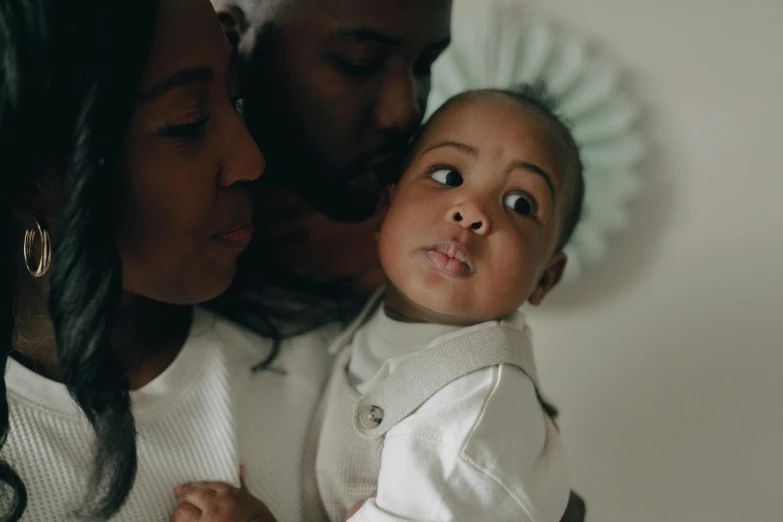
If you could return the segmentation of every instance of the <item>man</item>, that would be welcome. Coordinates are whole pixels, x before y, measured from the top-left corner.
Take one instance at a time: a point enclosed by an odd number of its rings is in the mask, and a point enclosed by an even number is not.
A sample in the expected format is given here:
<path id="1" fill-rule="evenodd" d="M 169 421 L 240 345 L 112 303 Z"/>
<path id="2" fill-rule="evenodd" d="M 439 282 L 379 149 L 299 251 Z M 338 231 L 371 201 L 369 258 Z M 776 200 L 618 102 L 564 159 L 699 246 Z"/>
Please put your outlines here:
<path id="1" fill-rule="evenodd" d="M 217 8 L 229 38 L 235 40 L 250 27 L 242 42 L 244 111 L 246 123 L 267 160 L 267 169 L 258 186 L 257 213 L 261 239 L 256 246 L 256 255 L 271 256 L 286 268 L 316 276 L 358 276 L 361 290 L 367 292 L 382 284 L 383 277 L 377 257 L 375 209 L 382 191 L 396 173 L 409 138 L 421 122 L 430 88 L 430 67 L 450 41 L 451 0 L 241 0 L 242 8 L 232 4 Z M 582 522 L 585 517 L 585 503 L 573 492 L 561 522 Z"/>
<path id="2" fill-rule="evenodd" d="M 451 0 L 245 0 L 243 6 L 252 27 L 242 43 L 244 112 L 247 125 L 267 159 L 267 170 L 258 188 L 258 249 L 265 255 L 272 255 L 287 268 L 317 276 L 360 276 L 368 287 L 378 286 L 382 279 L 377 262 L 374 213 L 381 193 L 395 175 L 408 140 L 421 121 L 430 89 L 430 67 L 450 42 Z M 224 14 L 233 12 L 228 8 L 221 10 L 224 27 L 228 23 Z"/>

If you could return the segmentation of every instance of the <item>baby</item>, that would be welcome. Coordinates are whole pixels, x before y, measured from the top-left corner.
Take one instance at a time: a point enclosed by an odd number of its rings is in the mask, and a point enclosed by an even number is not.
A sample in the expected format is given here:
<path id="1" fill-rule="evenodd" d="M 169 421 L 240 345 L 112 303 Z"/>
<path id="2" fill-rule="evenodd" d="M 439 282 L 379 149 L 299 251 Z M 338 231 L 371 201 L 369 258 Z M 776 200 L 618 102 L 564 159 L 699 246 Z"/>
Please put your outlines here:
<path id="1" fill-rule="evenodd" d="M 541 401 L 527 323 L 519 309 L 526 301 L 537 306 L 560 280 L 567 262 L 563 250 L 580 217 L 584 189 L 579 151 L 572 135 L 532 88 L 514 92 L 486 90 L 458 94 L 439 109 L 415 139 L 404 175 L 382 204 L 383 221 L 379 233 L 379 254 L 389 282 L 331 348 L 337 357 L 332 376 L 313 421 L 304 470 L 303 520 L 358 521 L 559 521 L 569 498 L 562 445 L 546 404 Z"/>

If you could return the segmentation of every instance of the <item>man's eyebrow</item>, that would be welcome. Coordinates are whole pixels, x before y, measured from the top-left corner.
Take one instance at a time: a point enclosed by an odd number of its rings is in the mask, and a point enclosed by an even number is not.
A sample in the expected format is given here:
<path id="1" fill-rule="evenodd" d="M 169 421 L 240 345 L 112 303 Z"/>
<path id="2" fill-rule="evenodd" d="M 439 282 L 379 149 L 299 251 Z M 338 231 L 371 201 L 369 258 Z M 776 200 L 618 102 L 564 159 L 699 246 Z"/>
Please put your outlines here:
<path id="1" fill-rule="evenodd" d="M 545 170 L 532 163 L 521 161 L 515 162 L 515 167 L 519 169 L 525 170 L 536 174 L 540 176 L 544 179 L 550 190 L 552 196 L 553 202 L 556 198 L 556 193 L 552 178 Z"/>
<path id="2" fill-rule="evenodd" d="M 378 43 L 389 46 L 398 47 L 402 45 L 402 41 L 390 35 L 366 26 L 357 28 L 340 30 L 332 34 L 331 38 L 335 40 L 350 42 L 367 43 Z"/>
<path id="3" fill-rule="evenodd" d="M 204 83 L 214 80 L 214 75 L 211 69 L 207 68 L 193 68 L 175 72 L 167 78 L 157 83 L 147 91 L 140 95 L 140 103 L 148 103 L 160 97 L 173 89 L 192 83 Z"/>
<path id="4" fill-rule="evenodd" d="M 419 156 L 422 156 L 433 150 L 440 148 L 447 147 L 451 147 L 456 148 L 474 157 L 478 157 L 478 150 L 471 146 L 460 142 L 452 141 L 445 141 L 432 146 L 424 150 Z"/>

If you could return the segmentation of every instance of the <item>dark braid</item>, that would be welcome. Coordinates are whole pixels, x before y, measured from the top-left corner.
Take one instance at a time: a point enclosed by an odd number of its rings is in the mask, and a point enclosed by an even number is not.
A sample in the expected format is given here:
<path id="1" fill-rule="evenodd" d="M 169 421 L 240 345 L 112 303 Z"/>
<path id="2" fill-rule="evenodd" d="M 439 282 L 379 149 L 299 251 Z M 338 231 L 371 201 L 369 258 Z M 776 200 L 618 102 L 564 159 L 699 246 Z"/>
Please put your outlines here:
<path id="1" fill-rule="evenodd" d="M 134 422 L 131 409 L 127 378 L 110 345 L 109 331 L 120 304 L 122 289 L 120 258 L 116 246 L 124 141 L 137 98 L 137 91 L 151 45 L 158 6 L 158 0 L 111 1 L 81 0 L 75 3 L 58 0 L 3 0 L 0 6 L 0 159 L 9 170 L 3 170 L 0 237 L 12 239 L 0 248 L 0 361 L 3 369 L 13 345 L 17 256 L 21 256 L 18 220 L 12 219 L 17 200 L 34 182 L 36 166 L 29 158 L 43 158 L 63 171 L 62 213 L 55 240 L 48 308 L 54 325 L 61 378 L 95 430 L 94 463 L 84 501 L 77 516 L 105 521 L 119 511 L 133 486 L 137 466 Z M 4 495 L 14 510 L 0 515 L 3 520 L 19 520 L 27 500 L 23 483 L 10 467 L 0 462 L 0 478 L 5 484 Z M 4 441 L 10 429 L 4 379 L 0 379 L 0 440 Z"/>

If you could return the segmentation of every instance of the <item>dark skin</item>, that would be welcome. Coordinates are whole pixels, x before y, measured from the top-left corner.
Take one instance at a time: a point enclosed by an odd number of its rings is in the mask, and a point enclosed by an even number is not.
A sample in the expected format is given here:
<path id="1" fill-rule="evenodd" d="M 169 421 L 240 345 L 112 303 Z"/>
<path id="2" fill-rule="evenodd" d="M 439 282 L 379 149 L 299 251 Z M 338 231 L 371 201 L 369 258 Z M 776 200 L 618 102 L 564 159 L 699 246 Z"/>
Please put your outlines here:
<path id="1" fill-rule="evenodd" d="M 151 381 L 166 369 L 178 354 L 186 338 L 191 318 L 191 308 L 165 304 L 127 292 L 119 315 L 111 331 L 112 346 L 122 365 L 126 369 L 131 389 L 138 389 Z M 20 297 L 17 302 L 15 338 L 16 351 L 12 356 L 31 370 L 51 380 L 60 381 L 53 327 L 46 307 L 47 283 L 43 279 L 39 285 L 25 285 L 20 290 Z"/>
<path id="2" fill-rule="evenodd" d="M 265 182 L 291 186 L 305 201 L 334 219 L 352 221 L 366 219 L 372 215 L 386 181 L 387 169 L 402 152 L 409 137 L 421 121 L 430 89 L 431 65 L 450 42 L 450 0 L 368 2 L 364 0 L 301 0 L 259 30 L 252 50 L 247 56 L 244 87 L 246 99 L 245 116 L 252 134 L 269 155 L 269 174 Z"/>
<path id="3" fill-rule="evenodd" d="M 164 0 L 157 21 L 156 34 L 125 144 L 123 213 L 117 231 L 117 245 L 122 264 L 123 298 L 110 334 L 113 351 L 126 371 L 131 390 L 140 388 L 159 376 L 181 352 L 189 330 L 192 305 L 213 299 L 228 288 L 236 272 L 237 259 L 252 237 L 252 201 L 248 185 L 262 174 L 266 163 L 236 109 L 235 102 L 239 93 L 235 54 L 222 31 L 211 5 L 205 0 Z M 59 379 L 55 339 L 47 309 L 49 278 L 32 279 L 20 261 L 17 267 L 19 290 L 15 311 L 15 358 L 37 373 L 54 380 Z M 61 175 L 57 168 L 44 166 L 29 197 L 18 203 L 15 213 L 27 227 L 37 212 L 48 222 L 53 239 L 57 238 L 61 196 Z M 177 520 L 203 520 L 201 509 L 181 498 L 179 509 L 191 515 Z M 254 504 L 263 510 L 258 522 L 271 522 L 275 520 L 259 500 Z M 57 263 L 57 251 L 53 252 L 53 263 Z"/>
<path id="4" fill-rule="evenodd" d="M 379 235 L 380 258 L 389 280 L 385 303 L 387 314 L 401 321 L 461 325 L 469 325 L 506 316 L 528 301 L 536 307 L 560 280 L 566 265 L 566 256 L 556 248 L 567 212 L 572 204 L 572 189 L 575 172 L 566 143 L 547 118 L 501 93 L 470 93 L 451 101 L 431 120 L 412 154 L 410 163 L 390 198 Z M 460 246 L 463 256 L 453 260 L 445 255 L 430 257 L 443 240 Z"/>
<path id="5" fill-rule="evenodd" d="M 565 188 L 574 175 L 566 145 L 546 118 L 501 93 L 470 94 L 452 103 L 433 120 L 419 142 L 399 185 L 380 207 L 385 220 L 379 234 L 381 257 L 390 279 L 385 304 L 387 314 L 398 321 L 469 325 L 508 315 L 527 300 L 538 306 L 561 278 L 567 258 L 554 250 L 569 201 Z M 264 508 L 247 490 L 220 483 L 199 482 L 181 486 L 174 493 L 211 515 L 191 520 L 216 522 L 251 521 L 263 516 Z M 453 239 L 468 247 L 476 273 L 464 276 L 447 275 L 427 261 L 422 248 L 446 238 Z M 461 184 L 453 187 L 444 182 L 446 173 L 458 174 Z M 366 499 L 349 509 L 346 521 L 360 510 Z M 456 212 L 463 217 L 454 221 Z"/>
<path id="6" fill-rule="evenodd" d="M 302 0 L 268 24 L 255 30 L 255 38 L 246 38 L 242 45 L 245 61 L 243 84 L 246 100 L 244 114 L 252 135 L 268 156 L 269 170 L 256 195 L 259 229 L 259 254 L 272 255 L 283 265 L 307 274 L 359 276 L 371 287 L 382 282 L 373 235 L 377 227 L 374 215 L 379 197 L 398 170 L 399 162 L 410 136 L 422 120 L 430 87 L 430 66 L 450 42 L 451 0 L 396 0 L 376 3 L 362 0 Z"/>
<path id="7" fill-rule="evenodd" d="M 263 215 L 265 247 L 262 251 L 267 255 L 271 252 L 282 265 L 308 273 L 327 276 L 355 276 L 358 280 L 361 293 L 369 293 L 383 283 L 384 275 L 379 262 L 376 236 L 380 223 L 373 214 L 378 195 L 388 181 L 382 177 L 390 172 L 381 168 L 379 174 L 369 172 L 352 182 L 348 166 L 327 169 L 327 161 L 299 161 L 317 157 L 302 142 L 329 144 L 314 129 L 324 126 L 323 131 L 333 134 L 335 139 L 352 136 L 350 132 L 340 132 L 361 111 L 348 108 L 345 113 L 316 117 L 317 112 L 307 113 L 299 101 L 319 100 L 320 93 L 308 93 L 320 84 L 319 71 L 326 70 L 318 62 L 329 62 L 321 51 L 326 48 L 323 43 L 328 37 L 326 30 L 332 25 L 327 17 L 311 17 L 307 28 L 302 22 L 303 10 L 296 14 L 283 19 L 255 41 L 247 40 L 243 44 L 246 57 L 246 97 L 250 98 L 245 114 L 255 138 L 261 143 L 275 144 L 272 149 L 265 147 L 270 157 L 270 172 L 280 171 L 279 175 L 268 175 L 263 192 L 256 196 L 259 207 L 269 214 Z M 329 197 L 315 182 L 309 190 L 301 185 L 310 180 L 309 172 L 333 181 L 338 193 Z M 358 3 L 321 0 L 322 16 L 329 6 L 341 8 L 335 12 L 348 12 L 347 6 Z M 448 16 L 445 4 L 426 1 L 417 4 L 440 9 L 441 31 Z M 416 27 L 434 43 L 438 38 L 428 26 L 423 28 L 415 21 L 395 25 Z M 382 23 L 397 20 L 411 11 L 401 8 L 390 8 L 391 12 Z M 422 105 L 417 116 L 414 112 L 402 126 L 403 134 L 410 136 L 407 127 L 415 120 L 417 125 L 425 109 Z M 347 85 L 351 89 L 348 76 L 337 69 L 335 86 Z M 287 113 L 292 113 L 302 123 L 288 127 Z M 414 80 L 423 91 L 429 92 L 428 81 Z M 282 52 L 297 53 L 298 60 L 284 59 Z M 367 13 L 380 3 L 364 1 Z M 356 153 L 361 150 L 357 141 L 347 149 Z M 352 211 L 347 215 L 331 207 L 347 207 Z M 365 46 L 355 41 L 356 52 L 361 53 Z M 226 31 L 235 31 L 238 23 L 227 25 Z M 386 2 L 390 7 L 411 2 Z M 279 103 L 291 96 L 291 106 Z M 351 515 L 361 507 L 361 502 L 351 509 Z M 299 87 L 292 91 L 286 91 L 288 84 Z M 230 8 L 221 8 L 224 13 L 231 14 Z M 371 193 L 364 197 L 361 188 Z M 408 106 L 405 100 L 398 108 Z M 315 120 L 310 126 L 307 118 Z M 392 142 L 395 149 L 400 142 Z M 373 23 L 380 17 L 371 17 Z"/>
<path id="8" fill-rule="evenodd" d="M 260 220 L 265 241 L 262 252 L 273 255 L 288 268 L 321 275 L 362 275 L 365 288 L 377 287 L 382 281 L 375 236 L 378 226 L 374 215 L 379 198 L 395 173 L 410 137 L 423 118 L 430 87 L 429 67 L 449 43 L 451 0 L 370 2 L 357 0 L 305 0 L 262 33 L 248 51 L 245 66 L 245 119 L 258 144 L 268 152 L 269 171 L 255 200 L 264 213 Z M 222 483 L 197 482 L 183 485 L 174 491 L 182 503 L 172 521 L 262 521 L 266 508 L 244 490 Z M 223 23 L 226 32 L 234 32 L 238 24 Z M 229 4 L 217 10 L 221 14 L 232 15 Z"/>
<path id="9" fill-rule="evenodd" d="M 244 12 L 238 6 L 231 4 L 224 4 L 215 8 L 222 27 L 232 46 L 237 47 L 242 36 L 250 27 Z"/>
<path id="10" fill-rule="evenodd" d="M 121 311 L 111 332 L 112 345 L 123 367 L 127 368 L 131 389 L 138 389 L 155 378 L 173 361 L 183 344 L 189 327 L 191 314 L 189 307 L 170 305 L 135 294 L 126 291 L 121 304 Z M 15 315 L 14 345 L 16 349 L 12 356 L 33 371 L 51 380 L 60 381 L 60 373 L 56 352 L 55 336 L 52 323 L 48 313 L 48 292 L 51 273 L 40 279 L 30 277 L 21 261 L 17 266 L 17 278 L 19 286 Z M 34 195 L 22 204 L 29 210 L 23 212 L 20 221 L 29 221 L 35 208 L 45 218 L 51 234 L 56 237 L 58 225 L 60 184 L 56 169 L 42 166 L 42 174 Z"/>
<path id="11" fill-rule="evenodd" d="M 218 522 L 222 521 L 239 522 L 274 522 L 273 516 L 265 505 L 250 494 L 244 482 L 244 467 L 240 471 L 240 488 L 221 482 L 211 482 L 205 481 L 188 483 L 177 487 L 174 492 L 179 504 L 171 518 L 171 522 Z"/>
<path id="12" fill-rule="evenodd" d="M 190 305 L 212 299 L 224 291 L 232 281 L 243 245 L 226 243 L 225 234 L 250 221 L 253 205 L 247 185 L 263 172 L 264 158 L 247 132 L 231 101 L 238 95 L 238 79 L 229 44 L 222 33 L 209 3 L 203 0 L 165 0 L 159 17 L 153 50 L 140 87 L 140 95 L 126 139 L 125 190 L 124 213 L 118 228 L 117 243 L 121 258 L 124 293 L 118 315 L 110 333 L 114 351 L 127 370 L 132 389 L 143 386 L 165 370 L 182 347 L 190 322 Z M 41 375 L 57 380 L 59 376 L 53 328 L 47 310 L 49 276 L 33 280 L 20 260 L 17 268 L 19 291 L 15 313 L 16 358 Z M 21 222 L 31 223 L 36 212 L 44 217 L 56 243 L 61 195 L 61 177 L 56 167 L 44 165 L 29 196 L 19 203 L 16 210 Z"/>

